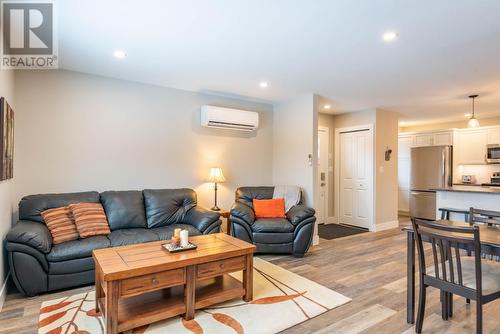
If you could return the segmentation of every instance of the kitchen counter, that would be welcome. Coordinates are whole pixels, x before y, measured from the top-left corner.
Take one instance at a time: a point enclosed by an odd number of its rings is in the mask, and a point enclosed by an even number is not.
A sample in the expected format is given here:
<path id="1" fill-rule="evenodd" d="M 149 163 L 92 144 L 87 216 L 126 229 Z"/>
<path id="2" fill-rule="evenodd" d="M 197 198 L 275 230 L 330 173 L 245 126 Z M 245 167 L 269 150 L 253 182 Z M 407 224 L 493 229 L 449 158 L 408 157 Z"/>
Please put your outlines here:
<path id="1" fill-rule="evenodd" d="M 432 189 L 430 189 L 439 192 L 461 192 L 478 193 L 499 194 L 500 194 L 500 187 L 492 187 L 476 185 L 454 185 L 452 186 L 440 188 Z"/>

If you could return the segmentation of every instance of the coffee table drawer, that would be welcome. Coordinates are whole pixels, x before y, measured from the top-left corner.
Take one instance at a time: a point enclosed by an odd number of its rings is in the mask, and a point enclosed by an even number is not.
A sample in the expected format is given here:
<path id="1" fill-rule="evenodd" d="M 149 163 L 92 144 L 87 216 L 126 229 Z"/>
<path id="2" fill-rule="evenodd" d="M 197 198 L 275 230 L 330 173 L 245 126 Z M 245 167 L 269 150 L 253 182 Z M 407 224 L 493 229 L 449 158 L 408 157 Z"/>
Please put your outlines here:
<path id="1" fill-rule="evenodd" d="M 243 256 L 232 258 L 211 262 L 198 265 L 197 270 L 197 278 L 208 278 L 223 275 L 224 273 L 228 273 L 244 269 L 246 263 L 245 256 Z"/>
<path id="2" fill-rule="evenodd" d="M 186 280 L 185 275 L 185 267 L 177 269 L 135 277 L 123 280 L 121 283 L 121 295 L 123 296 L 134 295 L 140 293 L 174 286 L 184 284 Z"/>

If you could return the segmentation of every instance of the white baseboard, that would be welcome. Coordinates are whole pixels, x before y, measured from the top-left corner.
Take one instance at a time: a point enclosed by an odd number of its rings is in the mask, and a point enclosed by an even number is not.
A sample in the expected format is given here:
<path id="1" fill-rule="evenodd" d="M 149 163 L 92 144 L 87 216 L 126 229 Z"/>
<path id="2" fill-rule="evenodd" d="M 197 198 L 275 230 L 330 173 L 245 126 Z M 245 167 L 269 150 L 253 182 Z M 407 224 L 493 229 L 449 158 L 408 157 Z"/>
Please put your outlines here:
<path id="1" fill-rule="evenodd" d="M 409 218 L 409 211 L 399 210 L 398 211 L 398 215 L 403 216 L 408 216 Z"/>
<path id="2" fill-rule="evenodd" d="M 10 270 L 7 274 L 5 279 L 1 287 L 0 292 L 0 312 L 2 311 L 3 305 L 6 298 L 7 292 L 7 283 L 10 276 Z"/>
<path id="3" fill-rule="evenodd" d="M 326 224 L 334 224 L 338 223 L 337 220 L 337 218 L 333 216 L 331 217 L 327 217 L 326 222 Z"/>
<path id="4" fill-rule="evenodd" d="M 375 227 L 375 232 L 382 231 L 399 227 L 399 221 L 397 220 L 393 220 L 395 221 L 389 221 L 381 223 L 376 224 Z"/>

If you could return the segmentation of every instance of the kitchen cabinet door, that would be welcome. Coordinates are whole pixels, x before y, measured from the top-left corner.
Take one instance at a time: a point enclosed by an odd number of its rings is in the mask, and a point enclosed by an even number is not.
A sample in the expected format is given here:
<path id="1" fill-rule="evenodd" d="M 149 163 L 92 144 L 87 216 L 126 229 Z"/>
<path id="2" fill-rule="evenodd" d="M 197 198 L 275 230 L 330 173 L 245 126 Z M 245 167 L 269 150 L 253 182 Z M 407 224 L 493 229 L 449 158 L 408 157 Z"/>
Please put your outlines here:
<path id="1" fill-rule="evenodd" d="M 460 131 L 458 138 L 459 138 L 458 149 L 458 164 L 485 164 L 486 149 L 487 141 L 487 130 L 483 129 L 478 129 L 476 130 L 464 130 Z"/>
<path id="2" fill-rule="evenodd" d="M 400 135 L 398 139 L 398 157 L 401 158 L 408 158 L 410 157 L 411 149 L 414 145 L 414 136 L 412 135 Z"/>
<path id="3" fill-rule="evenodd" d="M 449 131 L 445 131 L 447 132 L 442 132 L 434 133 L 433 136 L 433 144 L 434 146 L 445 145 L 453 145 L 453 132 Z"/>
<path id="4" fill-rule="evenodd" d="M 500 144 L 500 128 L 496 129 L 488 129 L 487 132 L 487 144 Z"/>
<path id="5" fill-rule="evenodd" d="M 427 133 L 425 134 L 416 134 L 415 137 L 415 147 L 430 146 L 434 145 L 433 144 L 433 134 L 431 133 Z"/>

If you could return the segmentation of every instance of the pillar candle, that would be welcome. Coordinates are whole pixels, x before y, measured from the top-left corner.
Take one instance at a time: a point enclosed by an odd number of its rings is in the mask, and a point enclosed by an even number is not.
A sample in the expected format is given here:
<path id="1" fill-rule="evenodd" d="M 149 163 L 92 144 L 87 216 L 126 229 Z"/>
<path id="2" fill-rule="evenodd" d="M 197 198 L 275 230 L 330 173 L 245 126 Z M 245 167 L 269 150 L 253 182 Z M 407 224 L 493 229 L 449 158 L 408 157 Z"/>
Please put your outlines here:
<path id="1" fill-rule="evenodd" d="M 181 230 L 180 228 L 176 228 L 175 230 L 174 228 L 174 237 L 179 237 L 180 239 L 180 234 Z"/>
<path id="2" fill-rule="evenodd" d="M 181 247 L 187 247 L 189 242 L 188 241 L 188 230 L 184 230 L 180 231 L 180 241 Z"/>

